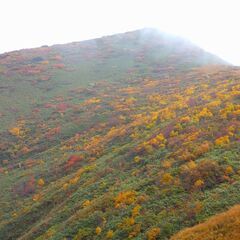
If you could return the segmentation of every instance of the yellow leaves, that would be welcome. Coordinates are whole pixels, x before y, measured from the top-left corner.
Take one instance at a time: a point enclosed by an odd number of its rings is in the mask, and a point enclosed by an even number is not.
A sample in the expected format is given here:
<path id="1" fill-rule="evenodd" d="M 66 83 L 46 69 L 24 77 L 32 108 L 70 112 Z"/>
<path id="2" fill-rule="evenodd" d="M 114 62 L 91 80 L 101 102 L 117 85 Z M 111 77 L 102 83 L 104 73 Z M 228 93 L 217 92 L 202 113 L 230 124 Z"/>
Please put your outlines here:
<path id="1" fill-rule="evenodd" d="M 97 226 L 99 227 L 96 227 L 95 231 L 97 235 L 100 235 L 102 231 L 101 227 Z"/>
<path id="2" fill-rule="evenodd" d="M 131 226 L 135 224 L 135 219 L 132 217 L 128 217 L 124 219 L 123 224 L 120 225 L 123 227 L 127 227 Z"/>
<path id="3" fill-rule="evenodd" d="M 191 118 L 189 116 L 185 116 L 181 118 L 180 117 L 180 122 L 183 123 L 187 123 L 191 121 Z"/>
<path id="4" fill-rule="evenodd" d="M 221 109 L 219 112 L 222 118 L 225 119 L 229 116 L 228 115 L 232 113 L 238 109 L 238 108 L 237 106 L 239 105 L 234 105 L 233 103 L 227 103 L 224 109 Z"/>
<path id="5" fill-rule="evenodd" d="M 213 101 L 207 104 L 209 108 L 210 107 L 214 107 L 213 108 L 220 106 L 221 102 L 221 100 L 217 100 Z"/>
<path id="6" fill-rule="evenodd" d="M 141 208 L 141 207 L 139 204 L 135 206 L 132 210 L 132 217 L 137 217 L 135 216 L 139 215 L 139 212 Z"/>
<path id="7" fill-rule="evenodd" d="M 232 96 L 240 96 L 240 90 L 233 90 L 231 93 Z"/>
<path id="8" fill-rule="evenodd" d="M 208 108 L 204 108 L 197 114 L 197 118 L 201 119 L 202 118 L 209 118 L 213 116 L 213 115 L 209 109 Z"/>
<path id="9" fill-rule="evenodd" d="M 194 87 L 191 87 L 185 90 L 185 95 L 192 95 L 195 91 Z"/>
<path id="10" fill-rule="evenodd" d="M 88 165 L 83 168 L 82 171 L 81 171 L 76 172 L 80 174 L 80 175 L 84 172 L 89 172 L 93 171 L 96 167 L 98 165 L 94 164 L 90 164 L 92 165 Z"/>
<path id="11" fill-rule="evenodd" d="M 148 230 L 146 234 L 147 238 L 147 240 L 156 240 L 160 233 L 160 228 L 156 227 L 154 228 L 152 228 Z"/>
<path id="12" fill-rule="evenodd" d="M 46 238 L 46 239 L 50 239 L 52 236 L 53 238 L 53 236 L 56 232 L 56 231 L 53 227 L 49 229 L 48 230 L 45 234 L 44 234 Z"/>
<path id="13" fill-rule="evenodd" d="M 171 109 L 167 107 L 168 108 L 165 108 L 159 111 L 159 116 L 162 122 L 163 121 L 164 121 L 172 119 L 176 117 L 176 113 L 172 110 L 174 109 Z"/>
<path id="14" fill-rule="evenodd" d="M 141 160 L 139 156 L 135 156 L 134 159 L 134 161 L 135 163 L 139 163 Z"/>
<path id="15" fill-rule="evenodd" d="M 92 203 L 88 200 L 84 201 L 82 205 L 84 208 L 90 206 L 91 204 Z"/>
<path id="16" fill-rule="evenodd" d="M 107 240 L 108 239 L 112 239 L 114 235 L 114 234 L 113 230 L 109 230 L 106 235 Z"/>
<path id="17" fill-rule="evenodd" d="M 116 196 L 114 200 L 115 200 L 115 208 L 117 208 L 121 207 L 125 205 L 129 205 L 135 202 L 136 200 L 136 192 L 134 191 L 124 191 L 126 192 L 121 192 Z"/>
<path id="18" fill-rule="evenodd" d="M 207 84 L 201 84 L 201 87 L 204 89 L 206 89 L 210 86 Z"/>
<path id="19" fill-rule="evenodd" d="M 165 140 L 165 136 L 164 138 L 163 134 L 159 134 L 155 137 L 155 141 L 156 140 L 159 142 L 164 142 Z"/>
<path id="20" fill-rule="evenodd" d="M 229 175 L 233 173 L 234 171 L 232 167 L 233 166 L 227 166 L 225 170 L 225 174 Z"/>
<path id="21" fill-rule="evenodd" d="M 193 161 L 192 160 L 190 161 L 185 164 L 181 166 L 181 170 L 184 171 L 189 171 L 193 170 L 197 168 L 197 164 Z"/>
<path id="22" fill-rule="evenodd" d="M 211 96 L 206 94 L 205 92 L 203 96 L 202 94 L 202 99 L 206 101 L 210 101 L 211 97 Z"/>
<path id="23" fill-rule="evenodd" d="M 77 176 L 75 177 L 71 179 L 70 179 L 69 183 L 71 184 L 75 184 L 79 181 L 80 177 Z"/>
<path id="24" fill-rule="evenodd" d="M 14 212 L 13 214 L 12 212 L 12 217 L 15 218 L 18 216 L 16 212 Z"/>
<path id="25" fill-rule="evenodd" d="M 135 139 L 139 138 L 140 134 L 138 132 L 134 132 L 129 136 L 133 139 Z"/>
<path id="26" fill-rule="evenodd" d="M 137 237 L 137 236 L 141 231 L 141 224 L 137 224 L 133 227 L 133 231 L 129 233 L 129 234 L 128 238 L 132 238 Z"/>
<path id="27" fill-rule="evenodd" d="M 173 180 L 173 176 L 169 173 L 164 173 L 161 179 L 161 182 L 165 184 L 171 184 Z"/>
<path id="28" fill-rule="evenodd" d="M 190 162 L 185 165 L 189 168 L 187 169 L 194 169 L 198 166 L 197 165 L 194 161 L 190 161 Z"/>
<path id="29" fill-rule="evenodd" d="M 9 132 L 13 135 L 18 137 L 19 135 L 20 137 L 21 132 L 20 128 L 16 127 L 14 127 L 10 129 Z"/>
<path id="30" fill-rule="evenodd" d="M 148 145 L 149 144 L 155 147 L 165 147 L 166 140 L 163 134 L 161 133 L 159 134 L 153 138 L 149 140 L 146 144 Z"/>
<path id="31" fill-rule="evenodd" d="M 178 136 L 178 131 L 176 131 L 172 130 L 170 134 L 170 137 L 173 137 Z"/>
<path id="32" fill-rule="evenodd" d="M 66 183 L 63 185 L 63 189 L 66 190 L 68 189 L 69 185 L 70 184 Z"/>
<path id="33" fill-rule="evenodd" d="M 41 198 L 41 194 L 37 193 L 39 194 L 34 194 L 32 198 L 33 201 L 38 202 Z"/>
<path id="34" fill-rule="evenodd" d="M 37 183 L 38 183 L 39 188 L 40 187 L 43 187 L 45 185 L 45 181 L 41 178 L 40 178 Z"/>
<path id="35" fill-rule="evenodd" d="M 223 146 L 229 144 L 230 142 L 229 136 L 225 135 L 227 136 L 224 136 L 220 137 L 215 140 L 215 144 L 219 146 Z"/>
<path id="36" fill-rule="evenodd" d="M 82 174 L 85 172 L 86 172 L 90 171 L 96 167 L 96 166 L 94 163 L 93 165 L 85 166 L 84 168 L 80 168 L 75 174 L 75 176 L 68 181 L 69 182 L 63 184 L 63 189 L 66 190 L 70 187 L 68 186 L 71 185 L 77 184 L 77 183 L 80 179 Z"/>
<path id="37" fill-rule="evenodd" d="M 106 140 L 109 141 L 114 138 L 117 137 L 124 136 L 127 132 L 125 128 L 126 127 L 119 127 L 121 128 L 113 127 L 112 127 L 109 131 L 105 137 Z"/>
<path id="38" fill-rule="evenodd" d="M 195 187 L 200 189 L 201 188 L 203 187 L 205 183 L 204 182 L 202 179 L 199 179 L 195 181 L 194 184 Z"/>
<path id="39" fill-rule="evenodd" d="M 93 104 L 102 102 L 101 101 L 101 100 L 97 98 L 93 98 L 86 100 L 84 103 L 88 105 L 89 104 Z"/>
<path id="40" fill-rule="evenodd" d="M 22 137 L 20 138 L 24 137 L 24 133 L 23 128 L 24 130 L 25 121 L 23 120 L 19 120 L 16 124 L 16 126 L 8 130 L 10 134 L 13 134 L 11 135 L 18 137 Z"/>

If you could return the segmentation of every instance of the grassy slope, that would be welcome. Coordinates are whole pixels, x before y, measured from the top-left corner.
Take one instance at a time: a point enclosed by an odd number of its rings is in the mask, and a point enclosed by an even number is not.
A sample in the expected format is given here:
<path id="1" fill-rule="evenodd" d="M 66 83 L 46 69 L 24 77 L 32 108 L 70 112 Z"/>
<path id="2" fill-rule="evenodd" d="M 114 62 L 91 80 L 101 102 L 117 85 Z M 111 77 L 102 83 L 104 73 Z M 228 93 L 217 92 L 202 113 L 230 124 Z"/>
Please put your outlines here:
<path id="1" fill-rule="evenodd" d="M 154 240 L 154 228 L 160 228 L 160 234 L 155 234 L 157 239 L 167 239 L 179 230 L 187 226 L 191 226 L 239 202 L 238 190 L 240 185 L 239 174 L 239 85 L 240 73 L 238 68 L 227 66 L 215 66 L 199 67 L 202 65 L 223 63 L 219 59 L 204 52 L 184 41 L 160 35 L 144 30 L 85 42 L 26 51 L 9 54 L 9 66 L 4 59 L 1 86 L 8 83 L 15 91 L 0 96 L 18 111 L 11 111 L 2 104 L 1 162 L 0 175 L 0 239 L 105 239 L 113 233 L 113 239 L 144 239 L 151 234 Z M 33 73 L 21 68 L 33 61 L 30 69 L 40 68 L 41 72 Z M 19 71 L 13 63 L 16 57 L 25 59 Z M 9 125 L 5 125 L 14 114 L 16 120 Z M 102 233 L 96 234 L 96 227 L 102 228 Z M 39 183 L 39 179 L 44 179 L 44 184 Z M 15 131 L 4 131 L 13 127 Z M 15 65 L 21 65 L 18 58 Z M 40 62 L 37 56 L 44 57 Z M 197 180 L 203 181 L 196 185 Z"/>
<path id="2" fill-rule="evenodd" d="M 185 229 L 170 239 L 175 240 L 186 240 L 191 239 L 200 240 L 204 239 L 208 240 L 213 239 L 221 239 L 226 240 L 230 239 L 234 240 L 238 240 L 240 235 L 240 230 L 239 226 L 240 220 L 240 206 L 238 205 L 237 205 L 225 212 L 217 215 L 211 218 L 205 222 L 196 226 L 192 228 Z"/>
<path id="3" fill-rule="evenodd" d="M 47 101 L 53 97 L 59 95 L 65 95 L 68 91 L 76 87 L 85 86 L 92 84 L 101 80 L 106 80 L 111 82 L 124 81 L 128 78 L 137 78 L 146 76 L 159 75 L 169 73 L 168 68 L 178 70 L 187 69 L 193 66 L 211 63 L 216 64 L 224 62 L 214 56 L 203 51 L 184 40 L 164 34 L 159 34 L 152 30 L 147 29 L 140 31 L 132 32 L 83 42 L 64 45 L 58 45 L 51 47 L 43 47 L 38 49 L 18 51 L 1 55 L 0 60 L 0 102 L 4 104 L 0 104 L 0 131 L 5 130 L 11 126 L 19 116 L 24 116 L 32 111 L 37 105 Z"/>

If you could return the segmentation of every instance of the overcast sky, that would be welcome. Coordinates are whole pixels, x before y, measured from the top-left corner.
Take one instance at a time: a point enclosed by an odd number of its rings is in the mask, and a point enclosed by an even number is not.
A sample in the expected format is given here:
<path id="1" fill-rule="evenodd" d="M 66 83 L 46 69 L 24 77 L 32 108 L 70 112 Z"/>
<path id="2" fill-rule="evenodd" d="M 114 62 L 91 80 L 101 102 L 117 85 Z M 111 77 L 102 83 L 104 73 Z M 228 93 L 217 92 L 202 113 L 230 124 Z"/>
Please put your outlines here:
<path id="1" fill-rule="evenodd" d="M 129 0 L 0 0 L 0 53 L 25 48 L 37 47 L 43 45 L 50 45 L 58 43 L 64 43 L 83 40 L 145 27 L 154 27 L 164 31 L 180 35 L 189 39 L 203 48 L 216 54 L 233 64 L 240 65 L 240 0 Z"/>

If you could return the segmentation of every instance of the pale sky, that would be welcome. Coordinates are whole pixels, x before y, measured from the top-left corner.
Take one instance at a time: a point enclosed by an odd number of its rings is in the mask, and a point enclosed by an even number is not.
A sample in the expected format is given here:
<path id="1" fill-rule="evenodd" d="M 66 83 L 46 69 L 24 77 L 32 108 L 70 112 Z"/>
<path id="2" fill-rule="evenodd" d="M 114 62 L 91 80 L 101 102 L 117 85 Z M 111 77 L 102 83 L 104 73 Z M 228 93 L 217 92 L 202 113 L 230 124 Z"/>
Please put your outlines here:
<path id="1" fill-rule="evenodd" d="M 0 0 L 0 53 L 25 48 L 37 47 L 43 45 L 50 45 L 84 40 L 145 27 L 154 27 L 164 31 L 185 37 L 206 50 L 215 54 L 236 65 L 240 65 L 240 0 Z"/>

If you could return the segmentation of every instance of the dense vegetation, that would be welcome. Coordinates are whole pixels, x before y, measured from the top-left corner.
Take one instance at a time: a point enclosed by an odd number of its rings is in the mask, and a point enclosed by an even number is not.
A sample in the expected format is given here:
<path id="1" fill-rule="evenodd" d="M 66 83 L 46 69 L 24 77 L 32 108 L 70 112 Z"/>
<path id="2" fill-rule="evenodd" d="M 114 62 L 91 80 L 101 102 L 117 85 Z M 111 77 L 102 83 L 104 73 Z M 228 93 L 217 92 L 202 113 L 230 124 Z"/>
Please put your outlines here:
<path id="1" fill-rule="evenodd" d="M 185 40 L 148 30 L 142 30 L 84 42 L 20 51 L 0 55 L 0 110 L 1 114 L 0 137 L 0 182 L 1 186 L 0 199 L 0 239 L 74 240 L 87 239 L 168 239 L 178 231 L 206 220 L 211 216 L 223 211 L 240 202 L 240 164 L 239 160 L 240 144 L 240 68 L 229 66 L 220 59 L 198 48 Z"/>

